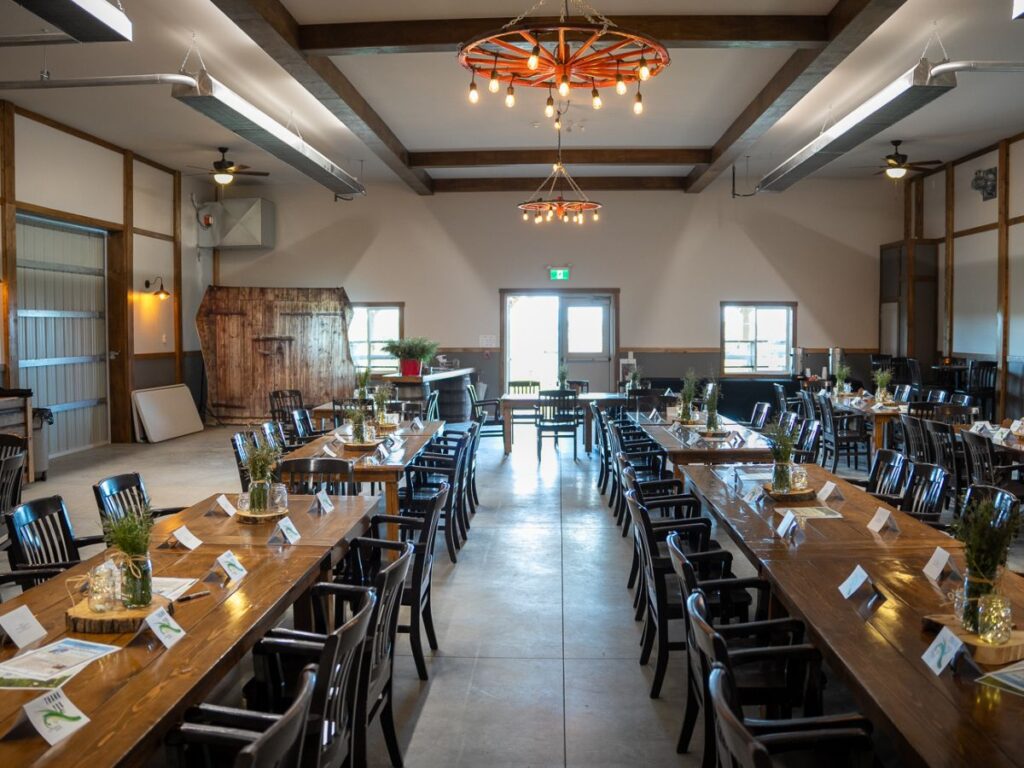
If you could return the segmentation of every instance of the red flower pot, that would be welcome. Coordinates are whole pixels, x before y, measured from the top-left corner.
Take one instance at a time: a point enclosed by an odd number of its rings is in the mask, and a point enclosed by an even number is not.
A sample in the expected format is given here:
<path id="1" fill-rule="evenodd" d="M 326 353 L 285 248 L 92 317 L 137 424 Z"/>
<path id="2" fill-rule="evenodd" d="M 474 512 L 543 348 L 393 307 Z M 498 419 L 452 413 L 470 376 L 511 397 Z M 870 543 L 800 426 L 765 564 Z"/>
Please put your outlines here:
<path id="1" fill-rule="evenodd" d="M 422 361 L 417 359 L 402 359 L 400 362 L 400 371 L 402 376 L 417 376 L 421 375 L 422 369 Z"/>

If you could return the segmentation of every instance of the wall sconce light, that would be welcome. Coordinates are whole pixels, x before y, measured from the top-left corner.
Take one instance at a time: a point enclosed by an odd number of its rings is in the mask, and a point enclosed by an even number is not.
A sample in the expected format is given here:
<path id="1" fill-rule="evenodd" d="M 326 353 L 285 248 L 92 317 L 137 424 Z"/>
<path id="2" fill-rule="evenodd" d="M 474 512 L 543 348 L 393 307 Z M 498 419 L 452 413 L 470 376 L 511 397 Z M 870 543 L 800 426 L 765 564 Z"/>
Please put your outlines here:
<path id="1" fill-rule="evenodd" d="M 159 288 L 153 291 L 153 295 L 157 296 L 161 301 L 165 300 L 172 295 L 164 288 L 163 279 L 160 275 L 150 280 L 146 280 L 144 285 L 146 289 L 154 288 L 159 282 Z"/>

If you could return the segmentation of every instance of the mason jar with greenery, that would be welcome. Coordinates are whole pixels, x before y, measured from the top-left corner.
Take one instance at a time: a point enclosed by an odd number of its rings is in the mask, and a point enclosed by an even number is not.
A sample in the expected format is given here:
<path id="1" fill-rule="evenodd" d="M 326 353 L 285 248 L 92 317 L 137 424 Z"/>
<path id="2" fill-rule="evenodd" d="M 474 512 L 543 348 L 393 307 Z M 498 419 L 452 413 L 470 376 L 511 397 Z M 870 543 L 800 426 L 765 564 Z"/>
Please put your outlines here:
<path id="1" fill-rule="evenodd" d="M 967 567 L 963 582 L 960 616 L 961 623 L 966 630 L 973 633 L 979 633 L 979 602 L 982 597 L 997 593 L 1001 574 L 1006 563 L 1009 546 L 1016 534 L 1019 524 L 1019 512 L 1015 509 L 1008 513 L 998 511 L 990 499 L 985 499 L 972 505 L 952 527 L 955 536 L 963 542 Z"/>
<path id="2" fill-rule="evenodd" d="M 568 370 L 566 365 L 563 364 L 558 367 L 558 378 L 557 383 L 560 390 L 567 390 Z"/>
<path id="3" fill-rule="evenodd" d="M 626 385 L 628 390 L 633 390 L 640 389 L 642 384 L 642 373 L 638 366 L 628 374 Z"/>
<path id="4" fill-rule="evenodd" d="M 365 412 L 361 409 L 355 408 L 349 410 L 347 415 L 352 423 L 352 432 L 353 442 L 358 443 L 365 443 L 366 439 L 365 424 Z"/>
<path id="5" fill-rule="evenodd" d="M 390 340 L 384 343 L 383 348 L 385 352 L 399 359 L 401 374 L 406 376 L 413 375 L 420 375 L 422 371 L 422 366 L 431 362 L 435 356 L 439 347 L 438 343 L 424 337 L 409 337 L 404 339 Z"/>
<path id="6" fill-rule="evenodd" d="M 387 404 L 393 400 L 395 396 L 395 387 L 390 383 L 385 383 L 378 386 L 374 392 L 373 396 L 376 419 L 378 424 L 387 424 Z"/>
<path id="7" fill-rule="evenodd" d="M 844 363 L 840 363 L 835 370 L 836 390 L 839 393 L 844 393 L 846 390 L 846 385 L 851 373 L 850 367 Z"/>
<path id="8" fill-rule="evenodd" d="M 696 397 L 699 381 L 693 369 L 689 369 L 684 377 L 682 386 L 678 400 L 678 421 L 685 423 L 692 421 L 692 413 L 693 403 Z"/>
<path id="9" fill-rule="evenodd" d="M 718 381 L 712 380 L 705 401 L 705 406 L 707 414 L 706 428 L 708 432 L 713 432 L 718 431 L 721 425 L 718 410 L 718 403 L 720 395 Z"/>
<path id="10" fill-rule="evenodd" d="M 876 386 L 875 401 L 879 403 L 889 402 L 890 398 L 888 388 L 893 376 L 892 370 L 888 368 L 878 368 L 872 375 Z"/>
<path id="11" fill-rule="evenodd" d="M 153 526 L 153 517 L 151 508 L 147 505 L 140 510 L 126 510 L 120 517 L 109 517 L 104 519 L 104 534 L 107 545 L 114 550 L 113 558 L 120 568 L 121 576 L 121 601 L 126 608 L 139 608 L 147 606 L 152 602 L 152 566 L 149 554 L 150 537 Z"/>
<path id="12" fill-rule="evenodd" d="M 763 435 L 769 444 L 774 463 L 772 481 L 772 490 L 781 493 L 789 493 L 793 488 L 792 468 L 793 470 L 792 457 L 795 441 L 791 434 L 776 421 L 763 430 Z"/>
<path id="13" fill-rule="evenodd" d="M 249 448 L 247 455 L 246 463 L 250 479 L 249 493 L 250 511 L 254 514 L 263 514 L 268 512 L 273 469 L 281 455 L 277 448 L 269 445 Z"/>

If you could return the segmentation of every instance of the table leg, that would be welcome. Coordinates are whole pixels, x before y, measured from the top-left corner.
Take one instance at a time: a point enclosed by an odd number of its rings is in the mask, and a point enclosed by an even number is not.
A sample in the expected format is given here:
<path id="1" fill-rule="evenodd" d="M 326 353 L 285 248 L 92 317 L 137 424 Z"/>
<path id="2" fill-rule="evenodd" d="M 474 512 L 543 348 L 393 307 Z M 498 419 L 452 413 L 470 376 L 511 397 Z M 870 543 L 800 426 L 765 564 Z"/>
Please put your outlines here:
<path id="1" fill-rule="evenodd" d="M 584 409 L 584 442 L 585 450 L 588 455 L 592 452 L 593 440 L 593 416 L 590 408 L 588 407 Z"/>
<path id="2" fill-rule="evenodd" d="M 385 514 L 389 516 L 400 516 L 399 494 L 398 493 L 399 483 L 398 479 L 384 481 L 385 499 Z M 386 538 L 394 541 L 398 541 L 400 532 L 397 525 L 393 523 L 388 523 L 386 527 Z"/>
<path id="3" fill-rule="evenodd" d="M 876 453 L 880 450 L 885 448 L 885 435 L 889 419 L 876 417 L 874 423 L 873 437 L 874 451 Z"/>
<path id="4" fill-rule="evenodd" d="M 504 451 L 505 455 L 510 455 L 512 448 L 513 436 L 512 432 L 513 428 L 512 408 L 508 404 L 504 404 L 502 410 L 504 425 Z"/>

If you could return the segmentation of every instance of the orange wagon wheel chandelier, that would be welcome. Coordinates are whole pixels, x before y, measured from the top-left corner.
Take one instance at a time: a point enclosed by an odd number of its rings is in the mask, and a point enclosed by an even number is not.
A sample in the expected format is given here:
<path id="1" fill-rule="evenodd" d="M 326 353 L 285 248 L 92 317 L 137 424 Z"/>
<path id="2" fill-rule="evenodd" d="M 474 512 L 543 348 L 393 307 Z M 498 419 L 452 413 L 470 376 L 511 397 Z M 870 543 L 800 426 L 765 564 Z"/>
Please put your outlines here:
<path id="1" fill-rule="evenodd" d="M 505 105 L 510 108 L 515 105 L 516 86 L 549 89 L 546 112 L 550 118 L 554 100 L 551 91 L 557 89 L 559 96 L 566 99 L 572 89 L 589 89 L 593 108 L 600 109 L 603 104 L 600 88 L 615 88 L 617 94 L 626 95 L 629 85 L 636 83 L 633 111 L 638 115 L 643 112 L 643 98 L 640 84 L 661 73 L 670 61 L 667 49 L 658 41 L 646 35 L 622 29 L 582 0 L 564 0 L 559 21 L 532 22 L 526 17 L 544 5 L 547 0 L 539 0 L 529 11 L 513 19 L 499 30 L 473 38 L 460 46 L 459 63 L 472 72 L 469 97 L 472 104 L 478 101 L 477 75 L 487 79 L 489 92 L 497 93 L 506 82 Z M 570 7 L 579 14 L 575 20 L 570 15 Z"/>
<path id="2" fill-rule="evenodd" d="M 520 204 L 518 208 L 523 211 L 523 220 L 527 221 L 532 217 L 535 222 L 539 224 L 556 218 L 564 223 L 572 222 L 582 225 L 585 221 L 586 214 L 590 213 L 594 221 L 600 220 L 598 211 L 602 208 L 601 203 L 589 199 L 566 169 L 562 161 L 561 142 L 561 111 L 557 119 L 558 133 L 557 158 L 550 174 L 527 201 Z"/>

